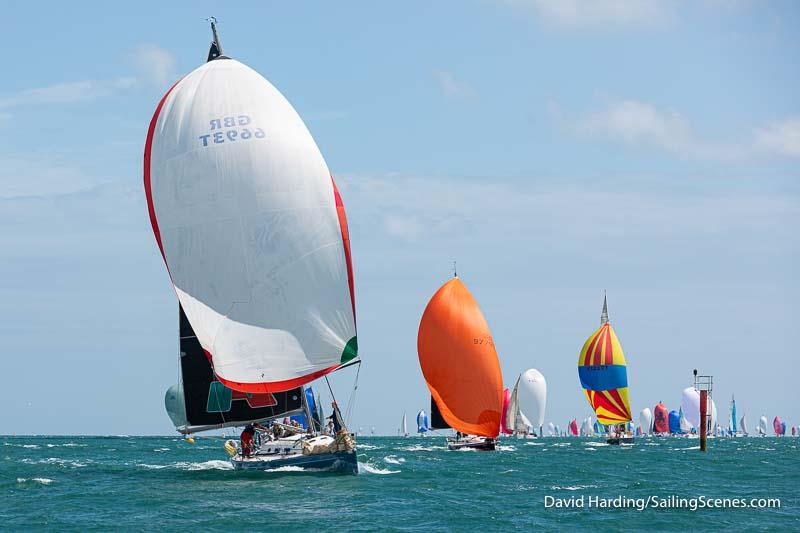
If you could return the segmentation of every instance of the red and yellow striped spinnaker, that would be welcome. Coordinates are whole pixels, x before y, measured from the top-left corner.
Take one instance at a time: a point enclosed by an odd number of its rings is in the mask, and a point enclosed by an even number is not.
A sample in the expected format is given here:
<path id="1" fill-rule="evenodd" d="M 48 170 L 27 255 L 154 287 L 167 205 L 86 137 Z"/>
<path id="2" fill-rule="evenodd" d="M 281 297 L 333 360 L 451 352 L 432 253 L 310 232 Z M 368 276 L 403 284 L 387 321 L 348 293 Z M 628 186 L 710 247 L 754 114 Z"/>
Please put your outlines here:
<path id="1" fill-rule="evenodd" d="M 606 322 L 587 339 L 579 355 L 578 368 L 580 381 L 589 402 L 596 414 L 597 419 L 601 424 L 608 425 L 623 423 L 631 420 L 631 411 L 629 403 L 626 365 L 622 347 L 610 323 Z"/>

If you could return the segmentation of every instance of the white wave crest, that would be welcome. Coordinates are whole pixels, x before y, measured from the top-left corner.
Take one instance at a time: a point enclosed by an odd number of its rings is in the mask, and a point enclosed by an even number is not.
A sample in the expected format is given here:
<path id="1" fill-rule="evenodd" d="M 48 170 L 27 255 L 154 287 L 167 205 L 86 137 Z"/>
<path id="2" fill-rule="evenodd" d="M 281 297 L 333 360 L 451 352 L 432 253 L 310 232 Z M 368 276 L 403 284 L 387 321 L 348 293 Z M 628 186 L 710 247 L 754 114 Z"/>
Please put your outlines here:
<path id="1" fill-rule="evenodd" d="M 193 471 L 216 470 L 233 470 L 233 466 L 229 461 L 221 460 L 211 460 L 203 462 L 195 463 L 180 462 L 175 464 L 177 468 Z"/>
<path id="2" fill-rule="evenodd" d="M 378 468 L 367 463 L 358 463 L 358 467 L 359 473 L 364 473 L 384 475 L 400 473 L 399 469 L 396 471 Z"/>
<path id="3" fill-rule="evenodd" d="M 288 466 L 283 466 L 274 468 L 266 469 L 265 472 L 304 472 L 306 471 L 303 467 L 291 465 L 286 465 Z"/>
<path id="4" fill-rule="evenodd" d="M 51 484 L 54 480 L 47 478 L 43 478 L 38 477 L 34 478 L 17 478 L 17 483 L 25 483 L 30 482 L 37 483 L 43 485 L 47 485 Z"/>
<path id="5" fill-rule="evenodd" d="M 384 462 L 391 464 L 399 465 L 400 464 L 405 463 L 405 459 L 402 457 L 398 457 L 394 455 L 390 455 L 383 458 Z"/>

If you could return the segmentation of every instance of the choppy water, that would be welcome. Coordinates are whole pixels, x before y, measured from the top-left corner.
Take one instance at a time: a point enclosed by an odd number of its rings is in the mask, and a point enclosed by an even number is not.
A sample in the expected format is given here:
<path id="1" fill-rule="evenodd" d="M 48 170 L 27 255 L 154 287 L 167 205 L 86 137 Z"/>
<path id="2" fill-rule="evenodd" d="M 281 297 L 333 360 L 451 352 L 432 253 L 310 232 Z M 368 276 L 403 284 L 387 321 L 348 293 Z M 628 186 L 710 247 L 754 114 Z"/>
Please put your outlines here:
<path id="1" fill-rule="evenodd" d="M 600 438 L 504 440 L 500 452 L 446 451 L 443 438 L 359 438 L 360 476 L 291 471 L 242 473 L 231 470 L 219 438 L 198 438 L 194 445 L 172 437 L 0 437 L 0 528 L 47 527 L 57 529 L 114 528 L 134 529 L 265 530 L 312 528 L 316 529 L 429 531 L 474 528 L 493 530 L 537 527 L 551 529 L 681 529 L 707 527 L 741 530 L 766 529 L 800 530 L 800 512 L 797 479 L 800 438 L 744 438 L 711 440 L 708 454 L 698 452 L 698 441 L 677 438 L 641 439 L 632 447 L 607 446 Z M 589 508 L 589 496 L 620 497 L 780 498 L 780 509 L 611 509 Z M 557 498 L 584 497 L 585 508 L 545 508 L 545 496 Z"/>

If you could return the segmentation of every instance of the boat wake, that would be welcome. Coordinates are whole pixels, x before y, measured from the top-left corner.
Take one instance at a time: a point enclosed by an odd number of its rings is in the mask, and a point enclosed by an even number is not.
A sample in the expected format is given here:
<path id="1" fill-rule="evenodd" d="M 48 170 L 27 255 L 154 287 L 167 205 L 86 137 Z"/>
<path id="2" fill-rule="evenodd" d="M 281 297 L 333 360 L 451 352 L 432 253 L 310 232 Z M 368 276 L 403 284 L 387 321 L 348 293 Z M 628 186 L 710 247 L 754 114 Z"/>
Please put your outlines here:
<path id="1" fill-rule="evenodd" d="M 383 475 L 400 473 L 400 470 L 391 470 L 379 468 L 369 464 L 370 463 L 358 463 L 358 470 L 361 475 L 366 473 L 371 474 L 376 474 Z"/>
<path id="2" fill-rule="evenodd" d="M 307 470 L 301 466 L 287 465 L 289 466 L 284 466 L 263 470 L 266 472 L 274 473 L 277 472 L 306 472 Z"/>
<path id="3" fill-rule="evenodd" d="M 400 464 L 405 463 L 405 459 L 401 457 L 398 457 L 394 455 L 391 455 L 384 457 L 383 461 L 389 464 L 399 465 Z"/>
<path id="4" fill-rule="evenodd" d="M 585 445 L 583 446 L 600 447 L 604 447 L 609 446 L 609 444 L 604 442 L 595 442 L 592 441 L 583 443 Z"/>

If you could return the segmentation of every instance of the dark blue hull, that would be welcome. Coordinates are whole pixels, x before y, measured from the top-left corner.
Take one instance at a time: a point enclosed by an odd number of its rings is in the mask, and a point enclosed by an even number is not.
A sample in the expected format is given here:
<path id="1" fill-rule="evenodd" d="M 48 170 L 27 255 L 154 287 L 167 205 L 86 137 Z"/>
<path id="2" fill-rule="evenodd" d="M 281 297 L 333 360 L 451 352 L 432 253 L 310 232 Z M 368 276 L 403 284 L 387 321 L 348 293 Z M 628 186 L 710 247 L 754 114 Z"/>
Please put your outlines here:
<path id="1" fill-rule="evenodd" d="M 273 455 L 263 456 L 256 456 L 242 460 L 238 455 L 230 460 L 236 470 L 259 471 L 273 471 L 280 468 L 289 467 L 298 467 L 312 471 L 325 471 L 349 474 L 358 474 L 358 468 L 357 457 L 354 451 L 308 455 L 295 454 L 286 456 L 277 456 Z"/>

